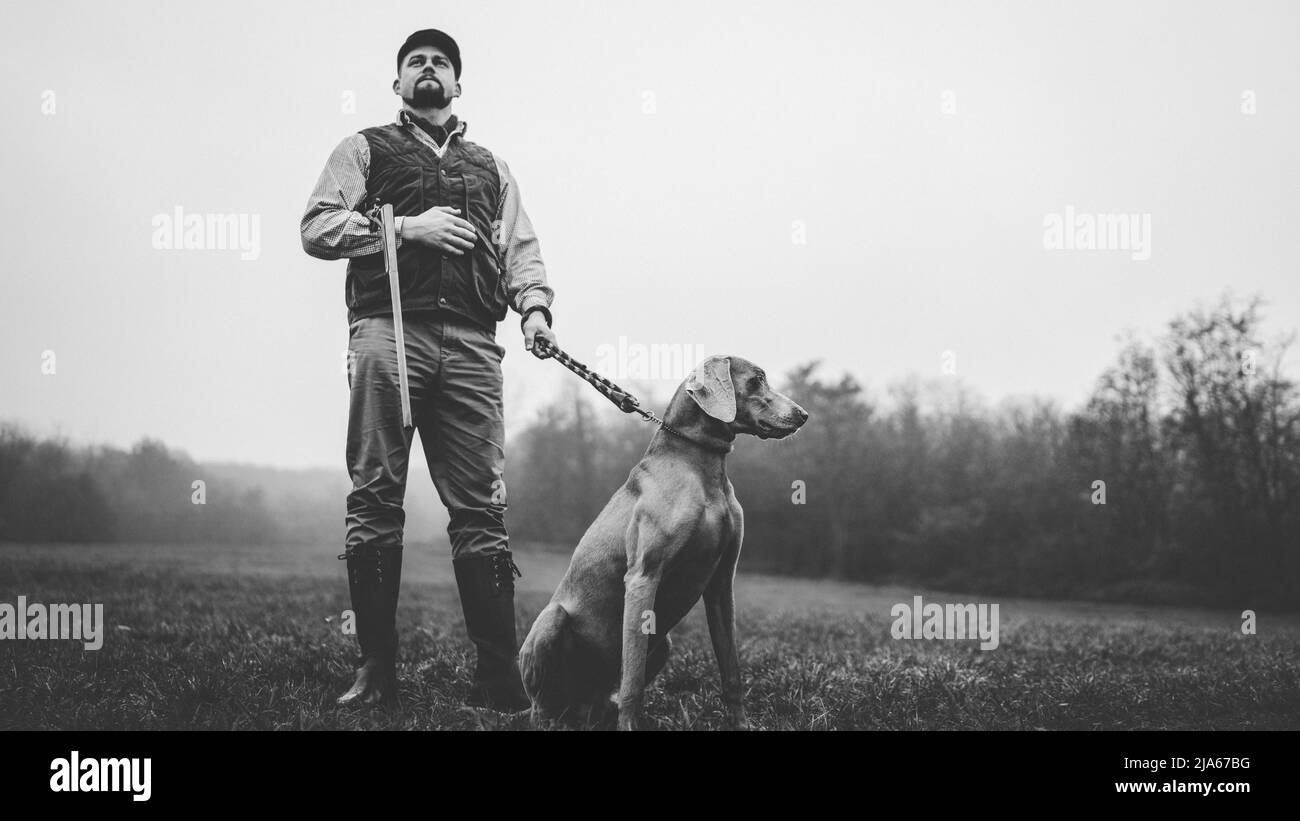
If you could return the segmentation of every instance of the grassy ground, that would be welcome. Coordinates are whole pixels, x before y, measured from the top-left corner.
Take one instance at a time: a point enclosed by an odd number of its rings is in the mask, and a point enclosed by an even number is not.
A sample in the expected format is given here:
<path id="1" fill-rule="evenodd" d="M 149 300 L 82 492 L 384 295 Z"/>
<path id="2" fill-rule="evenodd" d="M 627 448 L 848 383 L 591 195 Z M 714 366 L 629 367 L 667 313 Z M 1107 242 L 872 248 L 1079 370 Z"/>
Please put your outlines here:
<path id="1" fill-rule="evenodd" d="M 527 728 L 527 720 L 461 707 L 472 662 L 445 547 L 407 550 L 399 618 L 403 641 L 400 669 L 405 705 L 394 713 L 338 711 L 332 701 L 350 682 L 354 639 L 341 635 L 337 618 L 349 603 L 338 549 L 87 545 L 32 546 L 0 545 L 0 603 L 14 604 L 21 593 L 31 602 L 103 602 L 107 627 L 103 649 L 88 653 L 75 641 L 0 641 L 0 729 L 428 729 Z M 748 712 L 756 728 L 775 729 L 1300 729 L 1300 619 L 1259 613 L 1259 636 L 1241 636 L 1239 613 L 1000 599 L 1001 647 L 983 653 L 971 642 L 892 640 L 890 606 L 920 593 L 929 601 L 988 601 L 906 589 L 740 575 L 738 582 L 738 629 Z M 647 719 L 661 729 L 715 729 L 724 725 L 716 670 L 702 613 L 698 607 L 674 634 L 674 655 L 648 696 Z M 567 557 L 516 552 L 523 571 L 517 602 L 520 639 L 563 572 Z"/>

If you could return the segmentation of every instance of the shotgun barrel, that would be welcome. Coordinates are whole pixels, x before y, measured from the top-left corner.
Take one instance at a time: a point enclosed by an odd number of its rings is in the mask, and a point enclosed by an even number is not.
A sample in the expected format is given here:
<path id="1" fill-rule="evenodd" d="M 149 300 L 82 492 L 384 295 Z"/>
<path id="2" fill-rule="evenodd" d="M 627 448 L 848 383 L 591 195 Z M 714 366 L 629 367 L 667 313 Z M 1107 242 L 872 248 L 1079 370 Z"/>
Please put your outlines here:
<path id="1" fill-rule="evenodd" d="M 383 204 L 381 213 L 385 267 L 389 279 L 396 348 L 403 428 L 413 427 L 405 346 L 397 252 L 395 223 L 392 204 Z"/>

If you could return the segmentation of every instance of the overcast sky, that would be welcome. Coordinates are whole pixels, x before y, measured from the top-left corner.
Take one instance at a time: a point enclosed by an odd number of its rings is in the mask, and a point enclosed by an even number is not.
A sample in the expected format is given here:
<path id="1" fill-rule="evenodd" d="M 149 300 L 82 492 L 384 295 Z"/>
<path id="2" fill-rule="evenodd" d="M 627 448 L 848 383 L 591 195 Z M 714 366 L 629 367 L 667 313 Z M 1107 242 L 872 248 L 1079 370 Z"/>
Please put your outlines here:
<path id="1" fill-rule="evenodd" d="M 1122 330 L 1158 331 L 1173 315 L 1225 292 L 1264 295 L 1273 331 L 1300 327 L 1300 6 L 1293 2 L 613 3 L 313 3 L 35 3 L 7 8 L 0 85 L 5 260 L 0 308 L 0 415 L 43 433 L 123 447 L 151 435 L 198 458 L 343 469 L 348 387 L 340 365 L 347 342 L 343 263 L 306 257 L 297 230 L 307 197 L 331 149 L 349 133 L 391 120 L 401 102 L 391 92 L 396 49 L 412 30 L 446 29 L 462 45 L 464 96 L 455 102 L 470 137 L 509 161 L 540 238 L 551 281 L 559 344 L 590 363 L 604 344 L 674 344 L 750 358 L 774 373 L 820 358 L 829 376 L 849 371 L 877 395 L 906 373 L 938 378 L 944 350 L 955 353 L 959 378 L 990 400 L 1035 393 L 1075 407 L 1116 352 Z M 153 220 L 179 206 L 187 213 L 257 216 L 261 240 L 256 260 L 233 250 L 157 250 Z M 1143 214 L 1151 221 L 1147 250 L 1049 250 L 1043 221 L 1071 207 L 1080 215 Z M 508 431 L 515 432 L 573 376 L 524 352 L 514 314 L 503 323 Z M 665 396 L 677 377 L 649 385 Z M 56 373 L 41 371 L 52 350 Z"/>

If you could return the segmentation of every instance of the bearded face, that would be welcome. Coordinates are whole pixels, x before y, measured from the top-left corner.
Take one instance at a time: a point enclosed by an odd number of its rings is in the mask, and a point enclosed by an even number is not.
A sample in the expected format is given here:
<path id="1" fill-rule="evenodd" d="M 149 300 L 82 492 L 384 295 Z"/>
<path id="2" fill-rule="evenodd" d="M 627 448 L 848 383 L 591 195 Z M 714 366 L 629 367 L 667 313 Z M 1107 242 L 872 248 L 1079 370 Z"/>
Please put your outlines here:
<path id="1" fill-rule="evenodd" d="M 395 82 L 395 89 L 409 107 L 421 109 L 434 108 L 439 109 L 446 108 L 459 93 L 459 87 L 451 61 L 441 50 L 433 46 L 421 46 L 411 51 L 405 58 L 398 78 Z"/>

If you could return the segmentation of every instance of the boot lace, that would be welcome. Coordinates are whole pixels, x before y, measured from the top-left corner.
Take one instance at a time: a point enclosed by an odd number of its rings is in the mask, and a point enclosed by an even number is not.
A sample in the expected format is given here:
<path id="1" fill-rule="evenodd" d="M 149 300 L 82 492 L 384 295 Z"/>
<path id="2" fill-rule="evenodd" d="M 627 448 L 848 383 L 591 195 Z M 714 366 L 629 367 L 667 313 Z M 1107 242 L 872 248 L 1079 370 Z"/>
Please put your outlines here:
<path id="1" fill-rule="evenodd" d="M 510 551 L 507 550 L 492 556 L 492 573 L 494 593 L 498 593 L 507 588 L 513 591 L 514 578 L 522 578 L 522 573 L 514 562 Z"/>

